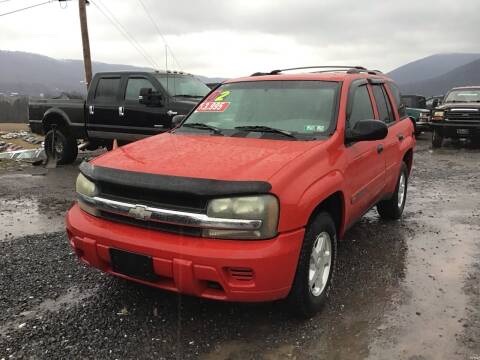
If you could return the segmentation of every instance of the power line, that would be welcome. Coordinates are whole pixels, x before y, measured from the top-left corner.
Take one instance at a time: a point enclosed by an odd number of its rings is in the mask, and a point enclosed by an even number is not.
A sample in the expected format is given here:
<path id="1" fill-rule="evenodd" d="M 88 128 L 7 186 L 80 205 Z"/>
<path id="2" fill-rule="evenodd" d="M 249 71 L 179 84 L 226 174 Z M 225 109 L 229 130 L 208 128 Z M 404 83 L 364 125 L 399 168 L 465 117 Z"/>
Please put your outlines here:
<path id="1" fill-rule="evenodd" d="M 142 0 L 138 0 L 146 14 L 156 29 L 157 33 L 159 34 L 165 44 L 166 50 L 169 49 L 172 56 L 172 57 L 176 63 L 179 68 L 179 70 L 182 70 L 182 67 L 175 56 L 172 49 L 171 48 L 168 44 L 157 23 L 153 18 L 151 14 Z"/>
<path id="2" fill-rule="evenodd" d="M 150 65 L 154 68 L 160 68 L 156 62 L 140 44 L 136 40 L 126 29 L 115 16 L 107 7 L 107 6 L 100 1 L 98 2 L 103 6 L 104 10 L 95 2 L 91 0 L 89 1 L 101 12 L 103 16 L 107 18 L 111 23 L 130 43 Z"/>
<path id="3" fill-rule="evenodd" d="M 50 0 L 42 3 L 40 3 L 26 7 L 18 9 L 8 12 L 0 14 L 0 17 L 19 12 L 26 10 L 43 5 L 50 3 L 51 3 L 55 0 Z M 1 2 L 5 2 L 9 0 L 4 0 Z"/>

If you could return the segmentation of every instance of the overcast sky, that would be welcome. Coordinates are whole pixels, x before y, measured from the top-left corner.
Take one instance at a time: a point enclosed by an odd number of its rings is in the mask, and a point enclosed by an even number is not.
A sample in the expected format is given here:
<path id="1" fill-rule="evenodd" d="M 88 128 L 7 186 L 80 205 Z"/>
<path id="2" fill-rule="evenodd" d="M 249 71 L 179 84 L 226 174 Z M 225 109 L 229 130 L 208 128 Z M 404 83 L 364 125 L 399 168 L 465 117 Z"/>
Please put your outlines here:
<path id="1" fill-rule="evenodd" d="M 363 65 L 372 68 L 388 71 L 407 62 L 436 53 L 453 52 L 480 52 L 480 20 L 480 0 L 280 0 L 120 0 L 92 0 L 87 8 L 92 60 L 104 62 L 151 66 L 152 60 L 147 61 L 104 16 L 98 8 L 108 14 L 109 10 L 161 70 L 165 67 L 165 48 L 160 35 L 142 7 L 143 3 L 165 37 L 182 69 L 199 75 L 234 77 L 258 71 L 284 67 L 327 64 Z M 63 8 L 56 2 L 14 14 L 0 17 L 0 49 L 33 52 L 57 58 L 82 59 L 82 53 L 77 0 L 72 0 Z M 0 0 L 0 14 L 46 0 Z"/>

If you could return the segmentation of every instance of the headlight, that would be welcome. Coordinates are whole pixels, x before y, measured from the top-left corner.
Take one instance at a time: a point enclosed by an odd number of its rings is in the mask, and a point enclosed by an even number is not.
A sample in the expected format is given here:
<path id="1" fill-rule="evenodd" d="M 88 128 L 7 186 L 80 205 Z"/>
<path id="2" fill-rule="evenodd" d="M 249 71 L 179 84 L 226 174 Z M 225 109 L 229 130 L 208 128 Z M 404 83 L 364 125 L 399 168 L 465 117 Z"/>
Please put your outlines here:
<path id="1" fill-rule="evenodd" d="M 430 119 L 429 112 L 422 112 L 421 114 L 420 112 L 419 119 L 420 119 L 428 121 L 429 117 Z"/>
<path id="2" fill-rule="evenodd" d="M 261 195 L 259 196 L 254 196 L 230 198 L 215 199 L 209 202 L 207 210 L 207 214 L 209 217 L 230 219 L 261 220 L 262 224 L 260 228 L 256 230 L 227 230 L 203 229 L 203 237 L 234 239 L 265 239 L 274 237 L 277 233 L 279 210 L 278 199 L 272 195 Z"/>
<path id="3" fill-rule="evenodd" d="M 82 195 L 90 197 L 97 195 L 97 189 L 95 183 L 89 180 L 81 173 L 77 176 L 76 185 L 76 192 Z M 98 215 L 98 211 L 90 206 L 81 201 L 79 197 L 78 203 L 81 209 L 90 214 L 96 216 Z"/>
<path id="4" fill-rule="evenodd" d="M 444 116 L 444 111 L 435 111 L 433 115 L 434 117 L 443 118 Z"/>

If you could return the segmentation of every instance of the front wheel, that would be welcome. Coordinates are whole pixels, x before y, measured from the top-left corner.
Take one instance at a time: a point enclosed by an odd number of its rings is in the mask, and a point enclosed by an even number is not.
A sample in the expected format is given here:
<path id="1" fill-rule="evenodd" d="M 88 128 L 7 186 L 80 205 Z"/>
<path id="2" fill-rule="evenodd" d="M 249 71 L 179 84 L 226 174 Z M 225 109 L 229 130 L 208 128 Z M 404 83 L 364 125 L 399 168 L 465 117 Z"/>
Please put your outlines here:
<path id="1" fill-rule="evenodd" d="M 387 200 L 380 201 L 377 205 L 377 210 L 381 218 L 389 220 L 396 220 L 400 218 L 403 212 L 405 206 L 407 194 L 408 180 L 408 169 L 406 164 L 403 161 L 395 192 L 391 198 Z"/>
<path id="2" fill-rule="evenodd" d="M 294 280 L 288 299 L 294 311 L 303 317 L 309 318 L 316 314 L 324 305 L 329 295 L 336 266 L 337 238 L 335 223 L 327 212 L 320 212 L 311 223 L 307 226 Z"/>
<path id="3" fill-rule="evenodd" d="M 59 128 L 61 129 L 53 129 L 47 132 L 44 143 L 44 147 L 46 154 L 48 158 L 55 158 L 58 164 L 68 164 L 72 163 L 76 160 L 78 153 L 78 149 L 76 139 L 68 134 L 68 133 L 65 129 Z"/>

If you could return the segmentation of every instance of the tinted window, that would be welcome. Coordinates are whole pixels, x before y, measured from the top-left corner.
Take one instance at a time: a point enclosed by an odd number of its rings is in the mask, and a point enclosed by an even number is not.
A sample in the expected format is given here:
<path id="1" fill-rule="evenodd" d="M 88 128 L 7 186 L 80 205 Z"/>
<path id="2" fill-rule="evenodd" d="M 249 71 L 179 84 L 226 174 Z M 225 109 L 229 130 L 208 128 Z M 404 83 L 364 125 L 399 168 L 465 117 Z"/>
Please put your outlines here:
<path id="1" fill-rule="evenodd" d="M 366 84 L 357 88 L 354 93 L 352 103 L 351 113 L 349 117 L 348 124 L 350 128 L 353 128 L 357 121 L 362 120 L 374 119 L 374 114 L 373 109 L 369 95 L 368 90 Z"/>
<path id="2" fill-rule="evenodd" d="M 155 90 L 154 86 L 152 85 L 150 81 L 144 78 L 130 78 L 128 81 L 126 90 L 125 95 L 125 100 L 136 101 L 138 102 L 140 91 L 143 88 L 151 88 L 149 89 Z"/>
<path id="3" fill-rule="evenodd" d="M 400 118 L 401 119 L 405 118 L 407 116 L 406 112 L 406 108 L 404 104 L 403 104 L 401 100 L 401 96 L 399 88 L 393 83 L 388 83 L 388 85 L 390 89 L 394 99 Z"/>
<path id="4" fill-rule="evenodd" d="M 119 91 L 120 78 L 101 78 L 98 83 L 97 88 L 95 94 L 95 99 L 99 101 L 112 101 L 116 100 L 118 89 Z"/>
<path id="5" fill-rule="evenodd" d="M 395 119 L 393 115 L 392 109 L 385 90 L 382 85 L 372 85 L 373 92 L 379 115 L 380 120 L 386 123 L 392 123 Z"/>

